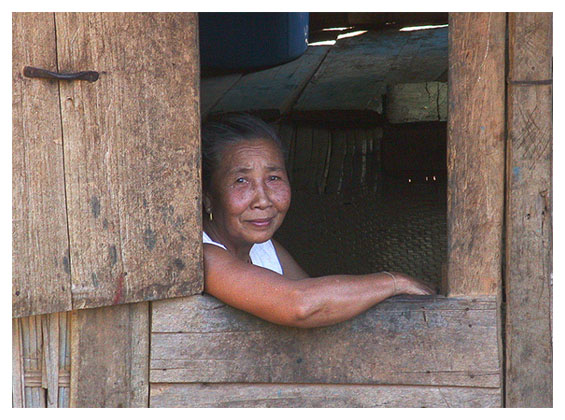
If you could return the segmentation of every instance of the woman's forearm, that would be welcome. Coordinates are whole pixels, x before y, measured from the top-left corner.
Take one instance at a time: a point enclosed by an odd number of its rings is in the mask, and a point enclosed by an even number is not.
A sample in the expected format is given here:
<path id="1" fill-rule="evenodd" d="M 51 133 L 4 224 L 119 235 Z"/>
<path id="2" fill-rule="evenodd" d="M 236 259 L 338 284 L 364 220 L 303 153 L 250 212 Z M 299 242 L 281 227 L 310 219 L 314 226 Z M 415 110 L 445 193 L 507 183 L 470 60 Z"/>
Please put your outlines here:
<path id="1" fill-rule="evenodd" d="M 365 275 L 336 275 L 305 279 L 298 282 L 299 297 L 298 299 L 300 310 L 296 326 L 304 328 L 331 325 L 351 318 L 365 311 L 376 304 L 396 294 L 396 286 L 392 276 L 385 273 L 377 273 Z"/>

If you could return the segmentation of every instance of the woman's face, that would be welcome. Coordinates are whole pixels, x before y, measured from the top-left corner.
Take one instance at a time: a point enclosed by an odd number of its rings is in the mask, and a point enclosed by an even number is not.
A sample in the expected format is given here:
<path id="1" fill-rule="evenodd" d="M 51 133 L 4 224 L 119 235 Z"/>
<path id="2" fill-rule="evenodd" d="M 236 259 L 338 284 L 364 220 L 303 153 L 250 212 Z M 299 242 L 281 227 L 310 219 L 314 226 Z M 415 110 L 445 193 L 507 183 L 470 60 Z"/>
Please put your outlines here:
<path id="1" fill-rule="evenodd" d="M 212 211 L 214 228 L 224 241 L 228 241 L 235 246 L 247 246 L 269 240 L 282 223 L 289 207 L 291 199 L 291 191 L 282 153 L 272 140 L 241 141 L 228 146 L 223 150 L 219 167 L 212 176 L 210 194 L 205 194 L 205 206 Z"/>

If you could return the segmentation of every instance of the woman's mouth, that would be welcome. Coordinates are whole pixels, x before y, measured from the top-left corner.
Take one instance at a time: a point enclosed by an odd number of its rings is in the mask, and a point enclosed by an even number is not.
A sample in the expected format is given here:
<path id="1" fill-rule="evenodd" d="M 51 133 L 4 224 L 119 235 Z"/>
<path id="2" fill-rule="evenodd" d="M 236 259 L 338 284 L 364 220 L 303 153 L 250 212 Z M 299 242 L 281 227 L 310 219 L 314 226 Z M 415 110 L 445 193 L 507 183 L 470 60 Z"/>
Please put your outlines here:
<path id="1" fill-rule="evenodd" d="M 264 228 L 270 226 L 271 223 L 273 219 L 272 217 L 270 218 L 264 218 L 249 220 L 248 223 L 258 228 Z"/>

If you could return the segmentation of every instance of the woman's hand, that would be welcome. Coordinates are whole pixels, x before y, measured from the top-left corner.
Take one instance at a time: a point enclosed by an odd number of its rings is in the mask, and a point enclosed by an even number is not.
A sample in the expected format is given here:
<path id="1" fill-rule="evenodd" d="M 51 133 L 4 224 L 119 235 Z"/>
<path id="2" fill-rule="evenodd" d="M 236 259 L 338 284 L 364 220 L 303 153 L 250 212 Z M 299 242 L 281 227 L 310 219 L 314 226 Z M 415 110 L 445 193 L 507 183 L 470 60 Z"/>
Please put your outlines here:
<path id="1" fill-rule="evenodd" d="M 426 284 L 421 281 L 414 278 L 403 273 L 395 272 L 391 273 L 396 277 L 396 283 L 397 288 L 396 295 L 404 294 L 417 295 L 432 295 L 436 294 L 436 291 Z"/>

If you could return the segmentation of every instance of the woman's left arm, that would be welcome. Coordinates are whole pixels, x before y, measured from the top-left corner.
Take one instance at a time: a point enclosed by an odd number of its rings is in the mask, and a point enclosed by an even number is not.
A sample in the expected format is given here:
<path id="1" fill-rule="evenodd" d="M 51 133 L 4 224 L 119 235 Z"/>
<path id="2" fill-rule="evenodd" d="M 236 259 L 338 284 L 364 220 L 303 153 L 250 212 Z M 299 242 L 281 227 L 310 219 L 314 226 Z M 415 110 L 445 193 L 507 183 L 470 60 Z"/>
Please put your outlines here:
<path id="1" fill-rule="evenodd" d="M 279 260 L 283 269 L 284 275 L 286 277 L 293 280 L 299 280 L 304 279 L 310 277 L 300 266 L 294 259 L 286 249 L 279 243 L 272 238 L 272 242 L 275 247 Z"/>

